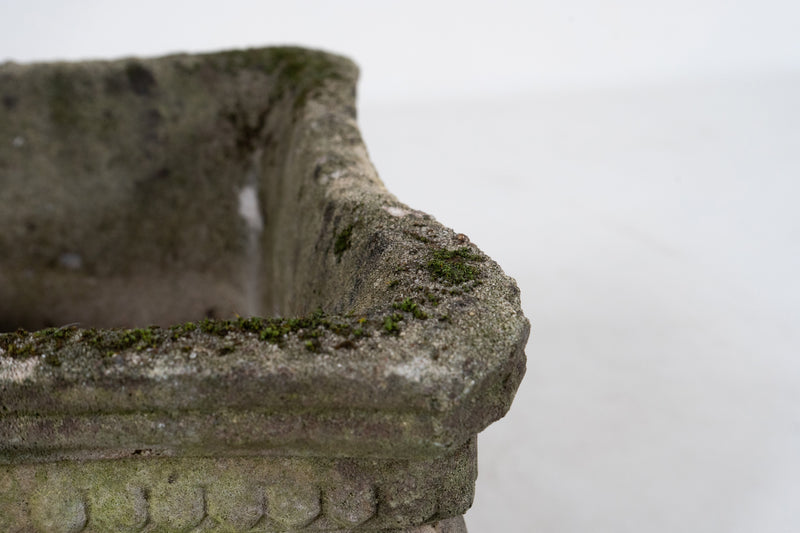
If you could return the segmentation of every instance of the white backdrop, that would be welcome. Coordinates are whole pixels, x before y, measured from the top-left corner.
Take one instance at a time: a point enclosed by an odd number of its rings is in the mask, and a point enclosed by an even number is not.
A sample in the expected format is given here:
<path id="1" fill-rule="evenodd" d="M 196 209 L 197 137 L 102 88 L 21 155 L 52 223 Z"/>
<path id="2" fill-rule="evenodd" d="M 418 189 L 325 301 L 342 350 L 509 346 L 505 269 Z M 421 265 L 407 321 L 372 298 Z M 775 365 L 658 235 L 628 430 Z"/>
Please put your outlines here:
<path id="1" fill-rule="evenodd" d="M 480 437 L 480 474 L 475 506 L 466 516 L 471 532 L 800 532 L 800 283 L 800 215 L 796 214 L 800 190 L 800 3 L 776 0 L 639 2 L 632 1 L 514 2 L 405 2 L 83 1 L 32 0 L 0 3 L 0 60 L 105 58 L 276 44 L 297 44 L 344 53 L 361 64 L 360 121 L 373 160 L 387 187 L 401 199 L 467 234 L 520 282 L 525 311 L 533 323 L 528 372 L 510 414 Z"/>

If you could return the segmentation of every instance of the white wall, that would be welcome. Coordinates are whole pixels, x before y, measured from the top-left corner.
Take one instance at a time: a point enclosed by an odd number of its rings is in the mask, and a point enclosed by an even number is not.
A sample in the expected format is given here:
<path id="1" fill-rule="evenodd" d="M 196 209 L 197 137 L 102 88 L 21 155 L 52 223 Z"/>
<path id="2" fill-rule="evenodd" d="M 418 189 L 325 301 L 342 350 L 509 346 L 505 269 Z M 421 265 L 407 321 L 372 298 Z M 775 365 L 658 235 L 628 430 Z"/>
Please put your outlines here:
<path id="1" fill-rule="evenodd" d="M 425 100 L 482 97 L 544 87 L 616 85 L 688 77 L 797 68 L 800 63 L 800 41 L 796 36 L 800 5 L 790 0 L 674 0 L 670 2 L 619 1 L 513 2 L 406 0 L 402 2 L 372 1 L 187 1 L 143 0 L 128 2 L 105 0 L 4 0 L 0 5 L 0 59 L 106 58 L 134 54 L 146 55 L 292 42 L 339 52 L 355 58 L 363 68 L 362 100 L 366 102 L 416 98 Z"/>
<path id="2" fill-rule="evenodd" d="M 387 186 L 400 198 L 470 236 L 520 282 L 525 310 L 533 323 L 528 374 L 509 416 L 482 434 L 477 499 L 467 518 L 472 532 L 800 532 L 800 332 L 800 217 L 797 213 L 800 184 L 800 4 L 788 1 L 558 2 L 178 2 L 38 1 L 0 3 L 0 60 L 109 57 L 293 43 L 349 54 L 362 66 L 360 120 L 372 157 Z"/>

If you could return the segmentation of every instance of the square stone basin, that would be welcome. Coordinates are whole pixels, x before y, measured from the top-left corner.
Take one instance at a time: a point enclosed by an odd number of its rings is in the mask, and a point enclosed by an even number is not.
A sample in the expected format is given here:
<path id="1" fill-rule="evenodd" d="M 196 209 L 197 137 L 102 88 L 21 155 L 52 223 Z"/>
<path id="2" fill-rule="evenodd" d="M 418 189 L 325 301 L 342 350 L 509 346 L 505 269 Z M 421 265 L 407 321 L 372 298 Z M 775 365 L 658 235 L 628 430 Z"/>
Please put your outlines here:
<path id="1" fill-rule="evenodd" d="M 521 313 L 517 284 L 464 236 L 440 225 L 432 216 L 406 206 L 385 189 L 370 162 L 356 122 L 355 92 L 358 70 L 347 58 L 298 48 L 269 48 L 145 59 L 0 66 L 0 344 L 0 531 L 160 531 L 409 530 L 433 523 L 442 531 L 471 505 L 475 474 L 475 435 L 507 411 L 524 372 L 529 323 Z"/>

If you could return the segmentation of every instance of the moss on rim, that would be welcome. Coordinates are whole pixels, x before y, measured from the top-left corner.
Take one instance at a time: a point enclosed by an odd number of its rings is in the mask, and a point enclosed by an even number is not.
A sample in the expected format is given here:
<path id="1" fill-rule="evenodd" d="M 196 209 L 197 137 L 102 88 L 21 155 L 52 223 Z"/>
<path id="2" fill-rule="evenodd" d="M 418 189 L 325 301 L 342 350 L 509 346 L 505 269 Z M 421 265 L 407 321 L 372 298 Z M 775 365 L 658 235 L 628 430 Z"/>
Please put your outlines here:
<path id="1" fill-rule="evenodd" d="M 334 244 L 334 253 L 339 261 L 343 253 L 351 247 L 351 239 L 353 228 L 353 224 L 350 224 L 337 234 Z"/>
<path id="2" fill-rule="evenodd" d="M 333 348 L 352 348 L 360 340 L 380 331 L 393 335 L 399 335 L 403 314 L 396 312 L 371 318 L 361 317 L 329 317 L 320 308 L 305 317 L 287 318 L 240 317 L 228 320 L 206 319 L 178 324 L 165 329 L 155 326 L 140 328 L 81 329 L 73 325 L 30 332 L 21 329 L 11 333 L 0 333 L 0 354 L 18 359 L 53 353 L 69 345 L 85 345 L 107 356 L 129 349 L 140 351 L 157 348 L 167 343 L 180 341 L 201 334 L 223 338 L 233 333 L 252 334 L 262 341 L 274 344 L 283 344 L 293 336 L 301 341 L 309 352 L 318 352 L 322 349 L 321 337 L 328 332 L 340 339 Z M 407 299 L 393 304 L 392 309 L 410 313 L 417 319 L 427 319 L 427 315 L 415 301 Z M 229 343 L 219 348 L 221 354 L 232 353 L 236 345 Z M 61 363 L 54 356 L 45 362 L 57 366 Z"/>
<path id="3" fill-rule="evenodd" d="M 469 263 L 484 260 L 481 256 L 473 253 L 468 247 L 463 247 L 456 250 L 438 250 L 434 251 L 426 266 L 427 269 L 434 279 L 452 285 L 458 285 L 477 279 L 481 271 L 475 266 Z"/>
<path id="4" fill-rule="evenodd" d="M 416 302 L 409 298 L 405 298 L 402 302 L 395 302 L 392 308 L 411 313 L 415 318 L 424 320 L 428 318 L 428 316 Z"/>

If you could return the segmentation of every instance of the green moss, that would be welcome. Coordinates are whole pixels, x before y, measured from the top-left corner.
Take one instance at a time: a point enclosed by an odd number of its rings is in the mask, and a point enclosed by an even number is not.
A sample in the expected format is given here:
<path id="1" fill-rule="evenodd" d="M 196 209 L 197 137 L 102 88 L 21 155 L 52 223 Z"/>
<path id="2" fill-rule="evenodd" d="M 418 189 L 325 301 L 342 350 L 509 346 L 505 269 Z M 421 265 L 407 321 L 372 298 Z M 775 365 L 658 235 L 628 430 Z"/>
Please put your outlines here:
<path id="1" fill-rule="evenodd" d="M 340 336 L 348 336 L 351 332 L 352 328 L 350 324 L 342 323 L 331 323 L 329 327 L 330 331 Z"/>
<path id="2" fill-rule="evenodd" d="M 101 337 L 97 330 L 93 328 L 82 331 L 81 340 L 91 346 L 96 347 L 100 345 L 101 341 Z"/>
<path id="3" fill-rule="evenodd" d="M 352 331 L 352 335 L 356 338 L 360 338 L 366 336 L 367 334 L 364 328 L 366 325 L 367 319 L 364 317 L 358 319 L 356 327 Z"/>
<path id="4" fill-rule="evenodd" d="M 251 317 L 247 318 L 239 317 L 237 320 L 237 326 L 240 330 L 245 331 L 254 332 L 258 332 L 262 329 L 263 321 L 260 317 Z"/>
<path id="5" fill-rule="evenodd" d="M 286 95 L 293 100 L 295 110 L 302 109 L 313 92 L 322 88 L 325 82 L 331 80 L 343 80 L 342 65 L 324 53 L 295 47 L 277 47 L 266 49 L 256 49 L 236 50 L 208 57 L 217 62 L 218 68 L 232 74 L 245 70 L 256 70 L 275 77 L 279 95 Z"/>
<path id="6" fill-rule="evenodd" d="M 74 326 L 65 326 L 60 328 L 47 328 L 34 332 L 33 336 L 38 339 L 45 339 L 49 338 L 61 340 L 67 339 L 76 329 Z"/>
<path id="7" fill-rule="evenodd" d="M 425 319 L 429 317 L 419 306 L 419 305 L 409 298 L 405 298 L 402 302 L 397 302 L 393 304 L 393 307 L 402 311 L 412 313 L 415 318 L 420 319 Z"/>
<path id="8" fill-rule="evenodd" d="M 482 260 L 481 256 L 472 253 L 468 247 L 463 247 L 456 250 L 438 250 L 434 251 L 426 266 L 427 269 L 433 278 L 441 282 L 453 285 L 458 285 L 474 280 L 479 276 L 480 272 L 478 268 L 470 263 Z"/>
<path id="9" fill-rule="evenodd" d="M 189 334 L 197 329 L 197 325 L 192 322 L 187 322 L 187 323 L 176 325 L 170 327 L 171 335 L 172 339 L 176 340 Z"/>
<path id="10" fill-rule="evenodd" d="M 304 107 L 310 94 L 321 88 L 326 81 L 333 80 L 342 80 L 341 67 L 334 63 L 323 53 L 305 50 L 298 48 L 285 47 L 271 50 L 273 57 L 278 65 L 279 79 L 283 86 L 292 92 L 294 96 L 294 106 L 296 110 Z"/>
<path id="11" fill-rule="evenodd" d="M 235 320 L 217 320 L 205 319 L 198 325 L 198 331 L 208 334 L 223 337 L 233 332 L 243 332 L 256 334 L 260 340 L 276 344 L 281 343 L 291 335 L 295 335 L 307 345 L 309 341 L 313 344 L 315 352 L 321 348 L 321 339 L 327 332 L 343 338 L 358 337 L 353 330 L 353 325 L 345 321 L 336 321 L 329 319 L 321 309 L 316 309 L 310 316 L 293 318 L 266 318 L 256 317 L 244 318 L 240 317 Z M 187 332 L 183 326 L 174 326 L 173 331 L 173 340 L 177 340 Z"/>
<path id="12" fill-rule="evenodd" d="M 403 317 L 401 314 L 396 313 L 391 315 L 384 318 L 383 329 L 387 334 L 398 335 L 400 331 L 399 322 L 402 321 Z"/>
<path id="13" fill-rule="evenodd" d="M 370 328 L 396 335 L 399 331 L 398 322 L 403 319 L 403 314 L 396 313 L 381 319 L 369 320 L 365 317 L 357 318 L 352 316 L 336 319 L 327 316 L 320 308 L 307 316 L 292 318 L 237 317 L 233 320 L 223 320 L 205 319 L 197 323 L 189 322 L 172 326 L 166 331 L 157 326 L 129 329 L 79 329 L 72 326 L 61 328 L 49 328 L 31 333 L 22 330 L 12 333 L 0 334 L 0 347 L 6 356 L 19 358 L 30 357 L 40 354 L 51 354 L 70 345 L 89 347 L 104 356 L 112 356 L 124 350 L 158 349 L 165 344 L 180 343 L 184 339 L 207 335 L 224 338 L 234 333 L 251 334 L 262 341 L 280 345 L 292 338 L 300 340 L 311 351 L 321 351 L 325 336 L 334 336 L 340 338 L 329 345 L 335 348 L 354 348 L 358 340 L 370 336 Z M 398 303 L 399 310 L 411 313 L 418 318 L 427 317 L 415 303 L 410 301 Z M 234 352 L 239 341 L 235 338 L 216 347 L 219 356 Z M 61 362 L 55 355 L 47 363 L 57 367 Z M 168 348 L 188 351 L 188 346 L 181 345 Z"/>
<path id="14" fill-rule="evenodd" d="M 282 330 L 278 327 L 271 326 L 267 326 L 259 332 L 259 336 L 260 340 L 265 341 L 269 341 L 275 343 L 279 341 L 282 336 Z"/>
<path id="15" fill-rule="evenodd" d="M 131 348 L 134 348 L 139 351 L 149 348 L 153 348 L 159 345 L 161 341 L 160 328 L 154 326 L 146 328 L 116 330 L 108 330 L 108 335 L 104 338 L 100 338 L 94 343 L 98 346 L 110 351 L 120 351 Z"/>
<path id="16" fill-rule="evenodd" d="M 226 336 L 227 334 L 235 329 L 233 322 L 222 320 L 216 320 L 205 318 L 200 323 L 198 327 L 202 332 L 218 336 Z"/>
<path id="17" fill-rule="evenodd" d="M 12 334 L 0 334 L 0 347 L 11 357 L 25 357 L 46 353 L 45 362 L 53 366 L 60 366 L 61 362 L 52 352 L 61 349 L 69 343 L 84 344 L 98 350 L 108 355 L 126 349 L 133 348 L 140 350 L 158 346 L 163 340 L 159 327 L 154 326 L 146 328 L 97 330 L 93 329 L 82 330 L 79 336 L 75 337 L 76 332 L 81 331 L 73 326 L 58 328 L 48 328 L 31 333 L 19 331 Z"/>
<path id="18" fill-rule="evenodd" d="M 49 350 L 61 348 L 71 337 L 77 329 L 73 326 L 66 326 L 59 328 L 47 328 L 30 333 L 21 329 L 13 333 L 0 334 L 0 347 L 6 356 L 19 358 L 32 356 L 46 352 Z M 53 360 L 45 362 L 58 366 Z"/>
<path id="19" fill-rule="evenodd" d="M 334 244 L 334 253 L 339 261 L 343 253 L 351 247 L 351 239 L 353 227 L 354 225 L 350 224 L 337 234 Z"/>
<path id="20" fill-rule="evenodd" d="M 35 349 L 33 344 L 29 343 L 21 343 L 11 342 L 4 345 L 3 349 L 6 355 L 13 358 L 20 358 L 35 355 Z"/>

